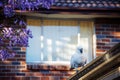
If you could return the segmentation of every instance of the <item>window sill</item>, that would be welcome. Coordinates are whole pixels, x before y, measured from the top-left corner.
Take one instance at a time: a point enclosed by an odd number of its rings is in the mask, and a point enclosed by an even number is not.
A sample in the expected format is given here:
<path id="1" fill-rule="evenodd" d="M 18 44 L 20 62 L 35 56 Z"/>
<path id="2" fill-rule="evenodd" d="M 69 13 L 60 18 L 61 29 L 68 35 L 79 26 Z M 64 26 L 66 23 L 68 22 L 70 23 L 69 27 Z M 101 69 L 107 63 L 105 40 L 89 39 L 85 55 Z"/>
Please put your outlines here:
<path id="1" fill-rule="evenodd" d="M 30 70 L 34 71 L 43 70 L 52 70 L 65 71 L 69 71 L 70 69 L 70 65 L 66 64 L 48 64 L 34 63 L 31 63 L 27 64 L 27 69 Z"/>

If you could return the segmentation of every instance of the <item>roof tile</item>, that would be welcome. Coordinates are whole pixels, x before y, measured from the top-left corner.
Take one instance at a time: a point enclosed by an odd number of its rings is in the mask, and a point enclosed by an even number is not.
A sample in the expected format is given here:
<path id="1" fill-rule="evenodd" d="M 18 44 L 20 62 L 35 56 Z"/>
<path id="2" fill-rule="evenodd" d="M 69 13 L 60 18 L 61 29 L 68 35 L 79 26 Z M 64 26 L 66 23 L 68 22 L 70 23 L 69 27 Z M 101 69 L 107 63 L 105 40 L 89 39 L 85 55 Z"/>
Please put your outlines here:
<path id="1" fill-rule="evenodd" d="M 64 7 L 70 7 L 81 8 L 85 7 L 83 8 L 89 8 L 87 7 L 92 8 L 120 8 L 120 0 L 55 0 L 55 4 L 54 2 L 53 6 Z"/>

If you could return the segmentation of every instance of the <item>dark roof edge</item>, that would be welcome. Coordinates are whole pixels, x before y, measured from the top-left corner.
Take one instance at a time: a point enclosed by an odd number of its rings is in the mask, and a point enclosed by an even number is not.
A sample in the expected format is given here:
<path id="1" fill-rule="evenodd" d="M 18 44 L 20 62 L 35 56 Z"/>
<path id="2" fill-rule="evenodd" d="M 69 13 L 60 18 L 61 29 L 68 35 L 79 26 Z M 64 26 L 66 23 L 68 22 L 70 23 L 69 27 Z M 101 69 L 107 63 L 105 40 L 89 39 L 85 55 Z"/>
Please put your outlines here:
<path id="1" fill-rule="evenodd" d="M 120 12 L 120 8 L 101 8 L 103 7 L 99 8 L 89 8 L 85 7 L 83 8 L 79 7 L 81 8 L 69 7 L 57 7 L 53 6 L 49 9 L 53 9 L 64 10 L 119 10 Z"/>
<path id="2" fill-rule="evenodd" d="M 53 7 L 53 6 L 49 9 L 44 9 L 42 8 L 36 11 L 37 12 L 45 14 L 85 14 L 90 15 L 88 14 L 101 15 L 115 15 L 120 16 L 120 8 L 75 8 L 61 7 Z"/>

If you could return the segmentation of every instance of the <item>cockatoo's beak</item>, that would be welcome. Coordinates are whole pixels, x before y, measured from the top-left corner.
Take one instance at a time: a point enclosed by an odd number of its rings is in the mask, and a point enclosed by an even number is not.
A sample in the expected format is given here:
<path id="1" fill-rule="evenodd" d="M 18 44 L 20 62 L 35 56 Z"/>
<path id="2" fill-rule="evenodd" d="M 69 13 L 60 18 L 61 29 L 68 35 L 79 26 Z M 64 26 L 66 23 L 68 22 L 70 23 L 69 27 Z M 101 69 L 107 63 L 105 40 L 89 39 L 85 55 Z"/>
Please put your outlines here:
<path id="1" fill-rule="evenodd" d="M 81 52 L 79 53 L 83 53 L 83 48 L 82 48 L 78 50 Z"/>

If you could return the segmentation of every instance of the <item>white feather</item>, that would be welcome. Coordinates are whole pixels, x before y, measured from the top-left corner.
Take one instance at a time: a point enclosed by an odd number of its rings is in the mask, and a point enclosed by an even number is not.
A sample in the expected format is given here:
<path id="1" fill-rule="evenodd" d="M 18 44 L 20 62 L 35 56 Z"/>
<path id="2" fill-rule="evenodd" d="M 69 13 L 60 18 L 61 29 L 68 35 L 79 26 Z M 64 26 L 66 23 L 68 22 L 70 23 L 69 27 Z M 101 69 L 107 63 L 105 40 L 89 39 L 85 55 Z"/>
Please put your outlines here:
<path id="1" fill-rule="evenodd" d="M 87 61 L 87 58 L 85 57 L 85 53 L 82 52 L 81 54 L 80 49 L 83 49 L 80 47 L 78 47 L 76 51 L 72 56 L 71 59 L 71 63 L 70 61 L 71 65 L 71 68 L 76 68 L 81 67 L 85 65 Z"/>

